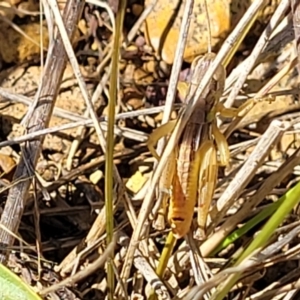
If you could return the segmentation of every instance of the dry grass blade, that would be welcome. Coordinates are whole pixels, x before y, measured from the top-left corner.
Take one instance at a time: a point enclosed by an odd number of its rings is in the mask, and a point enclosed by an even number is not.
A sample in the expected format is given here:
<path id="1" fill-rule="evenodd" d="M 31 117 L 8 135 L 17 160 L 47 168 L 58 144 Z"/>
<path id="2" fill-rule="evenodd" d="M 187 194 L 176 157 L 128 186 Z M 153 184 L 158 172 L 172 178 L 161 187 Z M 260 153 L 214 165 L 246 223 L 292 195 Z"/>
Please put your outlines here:
<path id="1" fill-rule="evenodd" d="M 207 72 L 207 73 L 203 80 L 202 86 L 200 85 L 197 93 L 202 94 L 202 89 L 204 90 L 206 86 L 212 75 L 216 70 L 217 66 L 222 63 L 225 66 L 227 66 L 245 36 L 255 21 L 257 17 L 259 12 L 263 7 L 265 5 L 265 1 L 258 1 L 253 2 L 231 33 L 223 44 L 215 60 L 215 62 L 211 68 L 211 71 Z"/>
<path id="2" fill-rule="evenodd" d="M 87 267 L 85 269 L 80 271 L 74 275 L 67 278 L 62 281 L 58 284 L 52 286 L 41 291 L 40 294 L 44 296 L 52 292 L 69 285 L 71 286 L 84 279 L 95 272 L 101 267 L 105 264 L 109 256 L 110 256 L 114 249 L 116 241 L 114 239 L 106 248 L 104 253 L 100 256 L 93 262 Z"/>
<path id="3" fill-rule="evenodd" d="M 46 21 L 47 23 L 49 35 L 49 40 L 50 44 L 51 44 L 54 37 L 54 25 L 55 27 L 53 16 L 51 12 L 51 9 L 47 0 L 44 0 L 40 1 L 40 11 L 43 12 L 44 12 Z M 40 18 L 40 23 L 42 23 L 42 14 Z M 41 61 L 42 63 L 43 61 L 41 58 Z M 42 58 L 42 54 L 41 53 L 41 57 Z"/>
<path id="4" fill-rule="evenodd" d="M 283 46 L 289 43 L 293 40 L 294 36 L 292 25 L 291 16 L 286 16 L 276 28 L 273 33 L 269 42 L 263 50 L 260 56 L 257 58 L 255 66 L 271 57 L 278 55 L 282 49 Z M 228 90 L 239 77 L 240 73 L 244 70 L 249 63 L 251 57 L 247 57 L 230 73 L 226 80 L 225 90 Z"/>
<path id="5" fill-rule="evenodd" d="M 283 68 L 272 78 L 270 80 L 265 86 L 258 91 L 255 97 L 258 99 L 261 97 L 263 97 L 268 93 L 269 93 L 272 88 L 286 75 L 293 70 L 297 63 L 297 58 L 294 58 Z"/>
<path id="6" fill-rule="evenodd" d="M 298 63 L 297 67 L 298 71 L 298 74 L 300 74 L 300 5 L 299 1 L 293 0 L 289 1 L 291 4 L 291 8 L 293 16 L 293 25 L 295 35 L 296 47 L 297 55 L 298 59 Z"/>
<path id="7" fill-rule="evenodd" d="M 126 282 L 128 278 L 132 264 L 135 251 L 138 245 L 139 238 L 151 208 L 151 203 L 156 187 L 158 181 L 168 157 L 170 154 L 176 143 L 176 135 L 179 139 L 179 135 L 178 129 L 181 126 L 177 126 L 172 135 L 173 137 L 173 142 L 169 141 L 168 145 L 168 149 L 165 150 L 162 157 L 155 170 L 155 172 L 149 186 L 149 192 L 146 197 L 142 205 L 135 230 L 134 230 L 128 250 L 125 260 L 121 275 L 122 281 Z M 188 0 L 185 4 L 184 14 L 182 22 L 181 28 L 188 27 L 189 23 L 190 11 L 193 6 L 194 2 L 193 0 Z M 175 61 L 177 60 L 181 60 L 181 58 L 175 57 Z M 180 54 L 180 50 L 178 50 L 176 55 Z M 180 44 L 180 40 L 178 43 Z"/>
<path id="8" fill-rule="evenodd" d="M 77 130 L 75 139 L 70 147 L 69 153 L 67 159 L 66 165 L 68 170 L 71 170 L 72 166 L 73 159 L 75 154 L 78 149 L 79 146 L 83 139 L 86 132 L 85 127 L 79 127 Z M 96 90 L 97 92 L 98 93 L 95 92 L 91 100 L 94 105 L 96 101 L 97 101 L 99 96 L 107 83 L 108 79 L 108 74 L 106 73 L 102 78 Z M 86 110 L 83 115 L 83 117 L 88 118 L 89 116 L 89 110 Z M 100 87 L 100 92 L 98 87 Z"/>
<path id="9" fill-rule="evenodd" d="M 276 209 L 270 218 L 257 235 L 245 249 L 236 258 L 234 262 L 234 266 L 240 266 L 244 265 L 244 262 L 254 255 L 257 259 L 257 255 L 270 241 L 276 230 L 286 217 L 299 202 L 300 186 L 299 180 L 296 185 L 288 190 L 275 205 Z M 242 272 L 237 271 L 236 273 L 231 275 L 223 282 L 219 285 L 217 291 L 214 295 L 214 299 L 219 300 L 223 299 L 231 289 L 236 282 L 241 278 Z M 264 254 L 261 258 L 261 255 L 258 259 L 265 259 Z M 275 252 L 278 248 L 273 249 Z"/>
<path id="10" fill-rule="evenodd" d="M 93 121 L 88 118 L 68 111 L 60 108 L 56 106 L 53 111 L 53 115 L 73 121 L 83 121 L 86 123 L 79 123 L 75 126 L 81 126 L 92 125 Z M 156 114 L 165 110 L 165 105 L 159 106 L 148 108 L 143 109 L 136 111 L 130 111 L 122 113 L 116 115 L 117 120 L 137 117 L 141 115 L 147 115 Z M 29 106 L 34 102 L 29 98 L 25 96 L 12 93 L 10 91 L 0 88 L 0 95 L 4 98 L 10 101 L 15 102 L 19 102 Z M 108 121 L 106 116 L 102 116 L 98 118 L 99 123 L 100 122 Z M 181 106 L 175 105 L 175 108 Z M 2 100 L 0 98 L 0 103 Z M 2 101 L 5 102 L 6 100 Z"/>
<path id="11" fill-rule="evenodd" d="M 289 0 L 283 0 L 277 8 L 268 25 L 260 37 L 250 56 L 249 56 L 245 62 L 247 61 L 239 73 L 238 79 L 232 89 L 229 95 L 224 104 L 227 107 L 231 107 L 233 104 L 241 89 L 245 82 L 247 77 L 251 71 L 254 67 L 262 51 L 267 44 L 274 30 L 277 26 L 285 13 L 289 7 Z M 226 130 L 225 135 L 227 138 L 231 134 L 243 118 L 244 117 L 237 117 L 228 127 Z M 258 102 L 262 95 L 258 93 L 255 97 Z"/>
<path id="12" fill-rule="evenodd" d="M 54 15 L 60 34 L 61 34 L 63 43 L 68 57 L 73 69 L 75 75 L 78 81 L 79 86 L 83 97 L 89 110 L 92 119 L 97 133 L 100 144 L 105 153 L 106 144 L 104 136 L 99 124 L 98 124 L 96 112 L 94 110 L 93 104 L 91 100 L 87 91 L 87 88 L 80 70 L 76 57 L 74 53 L 73 48 L 70 42 L 66 37 L 66 30 L 63 24 L 62 20 L 57 3 L 53 1 L 49 1 L 50 6 Z"/>
<path id="13" fill-rule="evenodd" d="M 37 106 L 28 122 L 28 132 L 32 132 L 47 127 L 52 113 L 59 87 L 66 64 L 66 55 L 62 43 L 61 37 L 58 37 L 50 47 L 45 66 L 44 73 L 45 78 L 52 78 L 52 81 L 44 81 L 39 90 L 36 96 L 36 100 Z M 1 224 L 13 232 L 17 232 L 26 201 L 29 187 L 31 180 L 27 180 L 19 183 L 10 189 L 4 210 L 1 217 Z M 22 178 L 26 178 L 35 175 L 26 168 L 25 159 L 34 169 L 41 150 L 43 138 L 27 143 L 24 147 L 24 152 L 28 157 L 23 157 L 17 167 L 14 177 L 16 181 Z M 68 38 L 72 38 L 75 27 L 82 12 L 84 3 L 70 0 L 66 4 L 64 12 L 64 18 L 68 33 Z M 0 230 L 0 241 L 9 248 L 13 243 L 14 238 L 5 231 Z M 1 254 L 0 261 L 5 262 L 9 251 Z"/>
<path id="14" fill-rule="evenodd" d="M 267 43 L 274 29 L 278 24 L 282 17 L 289 8 L 289 0 L 283 0 L 279 5 L 277 9 L 271 19 L 268 25 L 260 37 L 256 45 L 251 54 L 248 58 L 248 62 L 243 69 L 241 73 L 239 73 L 239 77 L 225 103 L 225 106 L 229 107 L 233 105 L 234 102 L 248 75 L 253 68 L 257 59 L 261 53 L 261 52 Z"/>
<path id="15" fill-rule="evenodd" d="M 297 299 L 293 296 L 299 291 L 300 285 L 300 280 L 298 280 L 291 283 L 283 286 L 277 289 L 275 288 L 270 290 L 269 288 L 268 290 L 252 295 L 249 297 L 245 298 L 245 300 L 253 300 L 274 299 L 282 299 L 286 300 Z"/>
<path id="16" fill-rule="evenodd" d="M 32 139 L 49 134 L 81 126 L 93 126 L 93 121 L 86 117 L 78 115 L 60 108 L 55 107 L 53 111 L 53 115 L 71 120 L 76 122 L 53 127 L 35 131 L 0 143 L 0 148 L 6 146 L 20 143 Z M 116 120 L 138 117 L 138 116 L 156 114 L 165 110 L 165 106 L 159 106 L 136 111 L 132 111 L 121 113 L 116 115 Z M 115 126 L 115 134 L 119 136 L 123 136 L 130 139 L 135 140 L 142 142 L 146 142 L 148 135 L 143 132 L 137 131 L 133 129 L 129 129 L 124 127 L 122 128 Z M 10 92 L 0 88 L 0 95 L 11 101 L 15 102 L 19 102 L 27 105 L 31 105 L 32 103 L 31 99 L 26 97 L 22 95 L 16 95 Z M 98 122 L 102 123 L 100 126 L 103 131 L 107 130 L 107 116 L 102 116 L 98 118 Z M 94 92 L 93 99 L 95 94 L 97 92 Z"/>
<path id="17" fill-rule="evenodd" d="M 299 226 L 298 226 L 287 234 L 280 240 L 275 242 L 267 247 L 260 253 L 259 252 L 252 258 L 244 262 L 242 266 L 227 269 L 219 273 L 205 283 L 198 286 L 192 289 L 184 299 L 188 300 L 189 299 L 201 299 L 202 295 L 213 287 L 220 282 L 221 282 L 222 278 L 226 278 L 225 274 L 233 274 L 242 270 L 244 271 L 250 269 L 260 266 L 264 266 L 276 260 L 276 257 L 271 257 L 277 252 L 290 242 L 299 232 Z"/>
<path id="18" fill-rule="evenodd" d="M 197 300 L 202 298 L 201 297 L 207 289 L 209 289 L 220 281 L 225 274 L 233 274 L 237 272 L 244 271 L 248 269 L 257 267 L 258 266 L 270 263 L 274 259 L 272 256 L 290 242 L 299 232 L 299 226 L 298 226 L 287 234 L 280 240 L 272 244 L 267 247 L 260 253 L 259 252 L 253 257 L 247 261 L 244 261 L 243 264 L 237 267 L 229 268 L 219 273 L 214 277 L 210 280 L 204 284 L 198 287 L 187 296 L 186 299 L 190 299 L 193 294 Z M 194 295 L 196 290 L 197 296 Z M 255 299 L 257 298 L 252 298 Z"/>
<path id="19" fill-rule="evenodd" d="M 294 249 L 299 247 L 298 245 L 288 250 L 284 255 L 280 254 L 271 257 L 272 254 L 276 254 L 277 251 L 285 244 L 287 245 L 295 236 L 299 234 L 299 225 L 294 229 L 289 233 L 284 236 L 281 241 L 276 242 L 266 248 L 263 252 L 269 259 L 264 260 L 263 265 L 267 266 L 269 264 L 276 263 L 276 261 L 282 261 L 286 261 L 290 257 L 295 257 L 299 254 L 299 249 Z M 251 295 L 251 298 L 247 297 L 248 300 L 253 299 L 263 299 L 265 295 L 269 297 L 273 296 L 278 295 L 278 291 L 285 291 L 287 286 L 294 286 L 294 283 L 282 286 L 283 283 L 289 282 L 295 278 L 299 279 L 299 267 L 281 278 L 281 280 L 272 283 L 264 289 L 257 292 Z M 276 250 L 276 252 L 273 251 Z M 289 289 L 292 290 L 294 289 Z M 293 290 L 296 291 L 298 290 Z"/>
<path id="20" fill-rule="evenodd" d="M 72 161 L 75 154 L 84 136 L 85 131 L 85 127 L 82 127 L 78 128 L 76 133 L 76 137 L 71 146 L 67 160 L 67 169 L 70 170 L 72 166 Z M 102 78 L 98 85 L 98 86 L 92 97 L 91 102 L 93 105 L 98 100 L 99 96 L 107 83 L 108 79 L 108 73 L 106 73 Z M 104 8 L 107 10 L 109 17 L 110 15 L 110 20 L 113 26 L 113 31 L 112 33 L 114 37 L 115 35 L 115 24 L 114 15 L 111 9 L 108 5 L 104 5 L 107 3 L 103 3 Z M 84 112 L 84 117 L 88 117 L 90 113 L 89 114 L 89 109 Z M 95 1 L 96 5 L 97 5 L 99 1 Z"/>
<path id="21" fill-rule="evenodd" d="M 255 96 L 255 99 L 259 99 L 265 97 L 276 84 L 296 66 L 297 62 L 297 58 L 293 58 L 289 63 L 285 65 L 282 69 L 269 80 L 267 84 L 258 91 Z M 250 118 L 236 117 L 227 127 L 224 133 L 225 137 L 229 137 L 234 130 L 238 128 L 242 128 L 254 122 Z M 298 108 L 298 104 L 295 104 L 294 107 L 290 106 L 287 108 L 293 110 Z M 272 97 L 270 93 L 269 95 Z"/>
<path id="22" fill-rule="evenodd" d="M 168 290 L 153 268 L 151 266 L 148 261 L 142 254 L 139 250 L 136 250 L 137 254 L 135 258 L 134 259 L 134 263 L 135 267 L 139 270 L 146 280 L 150 283 L 151 287 L 155 290 L 155 293 L 163 299 L 167 300 L 171 299 Z"/>
<path id="23" fill-rule="evenodd" d="M 187 39 L 187 36 L 190 24 L 190 20 L 192 12 L 193 7 L 193 3 L 191 3 L 191 6 L 186 6 L 185 14 L 184 17 L 179 36 L 182 38 L 178 41 L 175 54 L 175 58 L 176 58 L 172 67 L 172 71 L 170 77 L 170 82 L 166 97 L 166 108 L 164 112 L 162 120 L 162 124 L 166 123 L 169 121 L 174 105 L 175 98 L 177 90 L 177 86 L 183 60 L 183 56 Z M 160 139 L 162 140 L 158 143 L 158 147 L 157 151 L 160 156 L 164 147 L 164 139 Z"/>
<path id="24" fill-rule="evenodd" d="M 139 18 L 130 31 L 127 36 L 127 39 L 125 44 L 129 44 L 133 39 L 143 23 L 146 19 L 147 17 L 151 12 L 155 6 L 158 0 L 153 0 L 151 4 L 146 7 L 142 13 Z"/>
<path id="25" fill-rule="evenodd" d="M 36 131 L 31 133 L 25 134 L 23 136 L 14 138 L 10 140 L 6 141 L 0 143 L 0 148 L 3 147 L 21 143 L 25 141 L 27 141 L 53 133 L 84 125 L 92 125 L 94 121 L 88 120 L 86 121 L 81 121 L 58 126 Z M 115 134 L 118 136 L 123 136 L 123 137 L 142 142 L 146 142 L 148 138 L 148 135 L 142 132 L 131 129 L 122 128 L 122 129 L 115 127 Z M 107 124 L 105 123 L 101 124 L 101 128 L 103 131 L 107 131 Z"/>
<path id="26" fill-rule="evenodd" d="M 190 255 L 189 254 L 191 261 L 191 266 L 195 275 L 195 281 L 197 284 L 197 286 L 199 286 L 206 282 L 213 276 L 211 271 L 204 261 L 203 258 L 200 253 L 199 249 L 196 244 L 191 235 L 189 235 Z M 204 299 L 210 299 L 210 293 L 209 293 L 205 295 L 204 294 Z M 214 290 L 210 291 L 213 292 Z"/>

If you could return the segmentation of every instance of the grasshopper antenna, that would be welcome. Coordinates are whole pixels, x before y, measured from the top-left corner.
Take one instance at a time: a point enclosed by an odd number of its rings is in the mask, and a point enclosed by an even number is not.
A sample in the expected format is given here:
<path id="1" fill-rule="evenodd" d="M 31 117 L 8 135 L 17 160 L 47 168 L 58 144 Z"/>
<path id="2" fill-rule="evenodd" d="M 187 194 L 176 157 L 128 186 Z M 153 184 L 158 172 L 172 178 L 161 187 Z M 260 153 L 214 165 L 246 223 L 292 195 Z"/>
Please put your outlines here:
<path id="1" fill-rule="evenodd" d="M 205 12 L 207 21 L 207 25 L 208 37 L 208 53 L 211 53 L 212 51 L 212 46 L 211 33 L 211 29 L 209 15 L 208 9 L 207 0 L 205 0 L 204 3 Z"/>

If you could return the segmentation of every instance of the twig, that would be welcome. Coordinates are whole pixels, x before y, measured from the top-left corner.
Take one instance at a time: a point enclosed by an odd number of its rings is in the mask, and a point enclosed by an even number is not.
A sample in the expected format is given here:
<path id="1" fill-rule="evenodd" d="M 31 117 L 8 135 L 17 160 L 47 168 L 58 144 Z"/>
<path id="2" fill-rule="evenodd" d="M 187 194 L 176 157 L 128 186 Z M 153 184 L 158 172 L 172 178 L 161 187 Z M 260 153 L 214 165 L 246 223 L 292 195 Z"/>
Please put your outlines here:
<path id="1" fill-rule="evenodd" d="M 76 133 L 76 137 L 73 142 L 70 148 L 66 163 L 66 166 L 68 170 L 70 170 L 72 166 L 72 161 L 75 154 L 78 148 L 78 147 L 82 140 L 85 132 L 84 127 L 79 127 Z M 113 28 L 113 32 L 112 33 L 114 37 L 115 35 L 115 22 L 114 15 L 111 9 L 107 3 L 95 0 L 89 0 L 88 2 L 102 7 L 105 8 L 110 18 L 111 23 Z M 106 72 L 104 76 L 102 78 L 97 87 L 91 100 L 92 104 L 96 103 L 106 84 L 108 79 L 108 73 L 110 73 L 111 72 Z M 87 109 L 84 113 L 84 117 L 88 117 L 89 115 L 89 109 Z"/>
<path id="2" fill-rule="evenodd" d="M 155 290 L 155 292 L 161 299 L 170 300 L 170 296 L 166 287 L 155 271 L 151 266 L 148 261 L 146 257 L 143 256 L 141 252 L 137 249 L 137 254 L 135 258 L 134 259 L 134 263 L 135 267 L 139 270 L 146 280 L 146 281 L 150 283 L 151 287 Z"/>
<path id="3" fill-rule="evenodd" d="M 142 24 L 146 19 L 148 16 L 152 11 L 156 4 L 158 0 L 152 0 L 152 1 L 144 10 L 137 21 L 136 21 L 134 25 L 129 32 L 127 36 L 126 41 L 124 44 L 124 48 L 125 47 L 130 43 L 131 43 L 135 36 L 137 32 L 140 28 Z"/>
<path id="4" fill-rule="evenodd" d="M 13 138 L 10 140 L 4 141 L 0 143 L 0 148 L 17 144 L 27 141 L 35 139 L 39 137 L 44 136 L 48 134 L 54 133 L 65 130 L 84 125 L 91 125 L 92 121 L 88 120 L 89 121 L 80 121 L 78 122 L 61 125 L 54 127 L 47 128 L 34 132 L 26 134 L 23 135 L 19 137 Z M 145 142 L 147 139 L 147 134 L 132 129 L 115 127 L 115 134 L 121 136 L 142 142 Z M 102 124 L 101 125 L 102 130 L 106 131 L 107 129 L 107 124 L 106 123 Z"/>
<path id="5" fill-rule="evenodd" d="M 53 115 L 62 118 L 67 119 L 73 121 L 78 121 L 77 125 L 73 127 L 81 126 L 89 125 L 89 126 L 93 124 L 93 121 L 88 118 L 65 110 L 57 107 L 55 107 L 53 111 Z M 155 107 L 132 111 L 121 113 L 116 115 L 117 120 L 137 117 L 141 115 L 147 115 L 156 114 L 165 110 L 165 105 Z M 22 95 L 12 93 L 9 91 L 0 87 L 0 96 L 1 96 L 13 102 L 17 102 L 22 103 L 29 106 L 31 105 L 33 101 L 32 99 Z M 99 122 L 107 121 L 107 116 L 102 116 L 98 118 Z M 177 108 L 181 107 L 181 105 L 176 105 L 173 107 Z M 0 102 L 5 101 L 5 100 L 0 99 Z M 84 121 L 81 123 L 79 122 Z"/>
<path id="6" fill-rule="evenodd" d="M 300 75 L 300 2 L 296 0 L 291 0 L 290 2 L 293 18 L 293 26 L 295 35 L 296 51 L 298 59 L 297 69 L 298 71 L 298 75 Z"/>
<path id="7" fill-rule="evenodd" d="M 51 78 L 51 80 L 44 80 L 36 96 L 37 106 L 28 122 L 28 132 L 46 128 L 48 125 L 55 102 L 59 87 L 66 64 L 66 55 L 62 44 L 62 40 L 59 35 L 50 46 L 44 71 L 44 78 Z M 23 212 L 26 201 L 31 180 L 29 179 L 17 184 L 10 189 L 5 207 L 1 217 L 1 224 L 13 232 L 17 232 Z M 28 153 L 28 157 L 22 157 L 20 162 L 17 167 L 13 180 L 17 181 L 21 179 L 30 177 L 35 174 L 29 174 L 24 161 L 25 159 L 34 169 L 40 153 L 44 137 L 27 143 L 25 147 L 26 153 Z M 75 28 L 83 9 L 84 2 L 69 0 L 66 5 L 64 11 L 64 18 L 68 34 L 68 38 L 72 37 Z M 0 228 L 0 241 L 7 246 L 8 249 L 13 245 L 14 238 L 5 231 Z M 0 254 L 0 262 L 5 263 L 9 252 L 8 250 Z"/>
<path id="8" fill-rule="evenodd" d="M 67 286 L 71 286 L 87 277 L 95 272 L 106 263 L 107 259 L 111 253 L 114 249 L 115 245 L 115 238 L 106 248 L 104 253 L 96 259 L 96 260 L 83 270 L 80 271 L 74 275 L 66 278 L 59 283 L 46 288 L 39 292 L 40 295 L 44 296 L 63 287 Z"/>

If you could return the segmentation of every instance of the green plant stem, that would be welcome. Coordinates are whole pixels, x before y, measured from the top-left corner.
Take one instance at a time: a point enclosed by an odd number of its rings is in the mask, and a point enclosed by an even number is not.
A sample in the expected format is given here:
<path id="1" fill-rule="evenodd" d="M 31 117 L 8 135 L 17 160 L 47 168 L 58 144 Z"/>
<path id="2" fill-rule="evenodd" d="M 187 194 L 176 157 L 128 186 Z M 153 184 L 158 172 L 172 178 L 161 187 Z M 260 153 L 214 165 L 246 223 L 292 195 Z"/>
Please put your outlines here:
<path id="1" fill-rule="evenodd" d="M 118 67 L 121 43 L 121 39 L 123 24 L 126 8 L 126 0 L 120 0 L 118 10 L 116 16 L 116 25 L 114 37 L 112 56 L 112 61 L 109 94 L 109 109 L 108 116 L 107 139 L 105 169 L 105 195 L 106 217 L 106 222 L 107 244 L 111 243 L 113 239 L 114 222 L 113 213 L 113 173 L 114 175 L 113 166 L 114 142 L 115 107 L 117 101 L 118 89 L 118 85 L 119 67 Z M 107 263 L 107 273 L 108 295 L 108 300 L 113 300 L 115 282 L 114 281 L 114 273 L 113 264 L 114 252 L 112 251 L 110 258 Z"/>
<path id="2" fill-rule="evenodd" d="M 166 242 L 161 255 L 160 258 L 156 271 L 157 275 L 162 279 L 164 272 L 167 266 L 168 261 L 171 255 L 177 240 L 176 239 L 173 234 L 172 232 L 169 232 Z M 154 290 L 152 290 L 148 300 L 155 300 L 158 298 L 157 297 Z"/>
<path id="3" fill-rule="evenodd" d="M 240 238 L 261 222 L 263 221 L 272 215 L 278 208 L 282 203 L 285 198 L 281 197 L 278 201 L 266 206 L 264 209 L 247 222 L 240 228 L 231 233 L 228 237 L 226 237 L 222 243 L 212 252 L 211 252 L 210 256 L 214 256 L 223 249 L 225 248 Z"/>

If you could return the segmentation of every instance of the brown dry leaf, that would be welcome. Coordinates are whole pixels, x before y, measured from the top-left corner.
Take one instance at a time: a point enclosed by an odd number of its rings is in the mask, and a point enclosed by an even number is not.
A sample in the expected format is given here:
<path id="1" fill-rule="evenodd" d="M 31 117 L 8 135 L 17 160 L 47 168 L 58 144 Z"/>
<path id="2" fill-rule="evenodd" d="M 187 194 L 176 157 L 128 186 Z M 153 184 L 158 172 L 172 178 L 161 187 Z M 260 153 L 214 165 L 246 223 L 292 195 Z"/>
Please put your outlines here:
<path id="1" fill-rule="evenodd" d="M 284 96 L 280 97 L 276 97 L 276 99 L 275 100 L 270 102 L 266 101 L 261 101 L 256 104 L 245 116 L 239 125 L 238 128 L 244 127 L 249 124 L 252 123 L 256 122 L 260 120 L 272 112 L 279 110 L 288 109 L 289 106 L 293 104 L 293 100 L 292 97 L 289 97 Z"/>
<path id="2" fill-rule="evenodd" d="M 151 12 L 146 21 L 146 37 L 155 50 L 158 51 L 162 42 L 163 44 L 161 55 L 162 59 L 171 65 L 174 59 L 176 44 L 178 40 L 181 22 L 185 1 L 172 0 L 167 2 L 162 1 L 158 1 L 152 12 Z M 186 48 L 184 55 L 184 59 L 189 62 L 193 60 L 195 56 L 206 52 L 208 48 L 207 42 L 208 40 L 207 33 L 206 16 L 202 0 L 195 0 L 192 18 L 188 35 Z M 230 1 L 218 0 L 208 1 L 208 6 L 212 36 L 212 43 L 214 47 L 220 40 L 230 29 Z M 178 13 L 170 29 L 169 28 L 177 8 L 179 8 Z M 164 41 L 161 40 L 165 31 L 169 32 L 168 33 Z M 150 0 L 145 1 L 146 6 L 153 2 Z"/>
<path id="3" fill-rule="evenodd" d="M 15 15 L 15 13 L 10 4 L 6 1 L 0 1 L 0 15 L 4 17 L 5 17 L 11 21 L 12 21 Z"/>
<path id="4" fill-rule="evenodd" d="M 23 10 L 32 12 L 36 12 L 39 11 L 39 3 L 38 1 L 34 1 L 30 0 L 28 1 L 23 1 L 16 7 L 20 10 Z M 23 18 L 27 16 L 27 14 L 24 14 L 20 12 L 18 12 L 17 15 L 21 18 Z"/>
<path id="5" fill-rule="evenodd" d="M 131 98 L 131 99 L 127 101 L 127 105 L 129 105 L 133 110 L 137 110 L 143 107 L 144 103 L 143 104 L 143 100 L 136 98 Z"/>
<path id="6" fill-rule="evenodd" d="M 177 0 L 171 0 L 169 1 L 158 1 L 155 7 L 146 20 L 146 25 L 144 29 L 147 41 L 154 49 L 157 52 L 162 51 L 158 54 L 167 64 L 172 64 L 174 59 L 176 47 L 173 46 L 178 42 L 180 28 L 185 0 L 181 1 Z M 207 1 L 209 14 L 213 47 L 220 43 L 228 34 L 233 27 L 242 16 L 247 9 L 254 0 L 248 1 L 213 0 Z M 191 22 L 188 34 L 187 43 L 184 55 L 185 61 L 190 62 L 198 55 L 207 52 L 208 46 L 208 40 L 207 19 L 203 4 L 204 0 L 195 0 Z M 270 0 L 266 1 L 266 5 L 259 17 L 259 24 L 267 22 L 270 16 L 274 11 L 279 1 L 280 0 Z M 149 6 L 153 0 L 146 0 L 144 5 Z"/>
<path id="7" fill-rule="evenodd" d="M 7 155 L 0 153 L 0 168 L 2 172 L 1 177 L 4 174 L 8 174 L 16 165 L 16 164 L 13 158 Z"/>
<path id="8" fill-rule="evenodd" d="M 27 61 L 40 56 L 41 49 L 38 45 L 40 44 L 40 23 L 29 23 L 18 27 L 23 31 L 37 43 L 37 45 L 31 41 L 23 35 L 19 33 L 12 28 L 11 27 L 5 28 L 5 32 L 0 30 L 0 40 L 5 41 L 5 43 L 0 43 L 0 53 L 3 60 L 8 63 L 15 63 Z M 43 35 L 43 47 L 47 47 L 49 42 L 48 35 L 48 31 L 45 25 L 42 27 Z"/>

